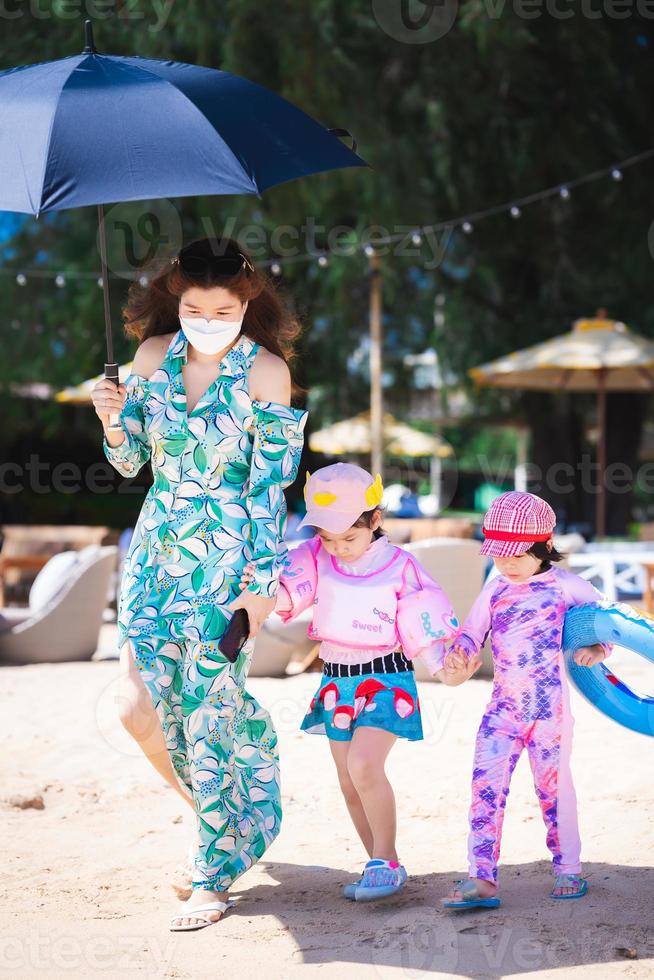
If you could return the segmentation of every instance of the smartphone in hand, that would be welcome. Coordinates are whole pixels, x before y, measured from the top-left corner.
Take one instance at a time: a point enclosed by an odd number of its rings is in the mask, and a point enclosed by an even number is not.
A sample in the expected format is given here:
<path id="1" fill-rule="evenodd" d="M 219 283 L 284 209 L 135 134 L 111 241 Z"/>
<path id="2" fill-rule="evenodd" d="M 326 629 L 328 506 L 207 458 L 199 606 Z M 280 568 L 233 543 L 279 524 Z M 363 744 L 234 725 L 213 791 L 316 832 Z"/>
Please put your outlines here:
<path id="1" fill-rule="evenodd" d="M 249 619 L 246 610 L 241 608 L 234 613 L 227 626 L 218 644 L 220 650 L 230 662 L 234 663 L 238 658 L 240 652 L 244 644 L 248 639 L 250 630 Z"/>

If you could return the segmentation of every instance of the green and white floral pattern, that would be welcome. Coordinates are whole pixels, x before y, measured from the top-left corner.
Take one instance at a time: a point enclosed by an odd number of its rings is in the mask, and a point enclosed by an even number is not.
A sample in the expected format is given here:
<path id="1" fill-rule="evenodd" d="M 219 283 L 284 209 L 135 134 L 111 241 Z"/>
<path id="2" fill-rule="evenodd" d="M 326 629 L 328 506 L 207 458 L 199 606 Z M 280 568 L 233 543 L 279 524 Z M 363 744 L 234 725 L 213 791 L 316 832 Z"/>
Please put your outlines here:
<path id="1" fill-rule="evenodd" d="M 181 369 L 187 357 L 187 341 L 181 329 L 173 336 L 163 364 L 149 380 L 131 374 L 126 382 L 127 400 L 120 417 L 127 439 L 115 450 L 104 440 L 104 453 L 120 473 L 131 478 L 150 458 L 154 477 L 137 522 L 124 565 L 118 607 L 119 645 L 129 638 L 137 664 L 161 722 L 175 771 L 193 794 L 197 810 L 200 845 L 196 861 L 195 884 L 224 889 L 259 858 L 279 831 L 281 812 L 276 734 L 269 715 L 244 688 L 253 644 L 245 646 L 236 664 L 229 664 L 216 645 L 230 617 L 225 608 L 240 592 L 238 585 L 245 563 L 252 560 L 256 568 L 250 591 L 274 596 L 286 551 L 282 543 L 286 512 L 283 489 L 296 479 L 307 413 L 286 406 L 250 399 L 248 388 L 249 370 L 259 347 L 243 335 L 222 361 L 220 374 L 189 414 Z"/>

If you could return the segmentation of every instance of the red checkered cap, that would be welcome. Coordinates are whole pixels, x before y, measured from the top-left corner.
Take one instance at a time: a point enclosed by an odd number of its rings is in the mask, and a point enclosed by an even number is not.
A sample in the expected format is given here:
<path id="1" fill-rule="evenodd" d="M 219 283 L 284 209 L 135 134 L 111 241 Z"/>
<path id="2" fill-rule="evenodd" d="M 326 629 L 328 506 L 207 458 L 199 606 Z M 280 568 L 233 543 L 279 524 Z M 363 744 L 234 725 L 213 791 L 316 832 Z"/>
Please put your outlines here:
<path id="1" fill-rule="evenodd" d="M 509 557 L 525 554 L 535 542 L 550 540 L 556 523 L 556 516 L 550 505 L 540 497 L 526 492 L 511 491 L 501 495 L 495 499 L 484 517 L 483 530 L 485 538 L 480 554 L 495 557 Z"/>

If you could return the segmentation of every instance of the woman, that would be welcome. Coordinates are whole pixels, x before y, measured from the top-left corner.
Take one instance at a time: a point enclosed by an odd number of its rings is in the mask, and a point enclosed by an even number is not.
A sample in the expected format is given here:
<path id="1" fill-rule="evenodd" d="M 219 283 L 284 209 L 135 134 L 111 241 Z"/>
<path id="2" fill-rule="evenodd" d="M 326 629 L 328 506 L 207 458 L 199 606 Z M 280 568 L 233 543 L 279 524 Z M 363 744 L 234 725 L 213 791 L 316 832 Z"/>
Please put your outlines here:
<path id="1" fill-rule="evenodd" d="M 192 895 L 170 925 L 174 931 L 202 928 L 222 917 L 231 883 L 260 858 L 279 831 L 281 812 L 276 734 L 269 715 L 244 688 L 253 645 L 249 641 L 233 665 L 218 650 L 218 642 L 234 610 L 246 609 L 253 637 L 274 606 L 280 568 L 285 555 L 282 539 L 286 513 L 283 491 L 296 477 L 307 414 L 290 407 L 291 385 L 288 363 L 299 325 L 235 241 L 205 239 L 190 243 L 147 288 L 131 287 L 124 315 L 127 331 L 141 340 L 128 380 L 117 388 L 104 379 L 94 387 L 93 402 L 104 427 L 104 452 L 118 472 L 132 478 L 149 458 L 155 480 L 145 499 L 125 561 L 118 606 L 119 643 L 125 679 L 122 719 L 158 771 L 191 803 L 197 816 L 198 848 L 194 863 Z M 252 586 L 242 593 L 238 583 L 248 560 L 255 564 Z M 109 429 L 110 416 L 120 412 L 122 432 Z M 153 705 L 159 723 L 150 723 Z"/>

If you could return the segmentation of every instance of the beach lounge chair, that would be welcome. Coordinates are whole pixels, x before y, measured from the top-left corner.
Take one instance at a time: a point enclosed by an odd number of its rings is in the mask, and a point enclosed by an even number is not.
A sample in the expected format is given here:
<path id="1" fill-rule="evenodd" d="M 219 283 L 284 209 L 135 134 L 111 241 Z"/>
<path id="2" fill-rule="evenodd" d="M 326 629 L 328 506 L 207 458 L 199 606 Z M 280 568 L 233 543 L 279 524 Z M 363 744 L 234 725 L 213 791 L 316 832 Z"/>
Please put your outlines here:
<path id="1" fill-rule="evenodd" d="M 61 552 L 50 559 L 37 576 L 30 590 L 29 606 L 22 608 L 6 607 L 0 610 L 0 663 L 22 664 L 85 660 L 90 659 L 96 650 L 104 610 L 107 604 L 109 587 L 117 558 L 117 547 L 91 545 L 78 551 Z"/>

